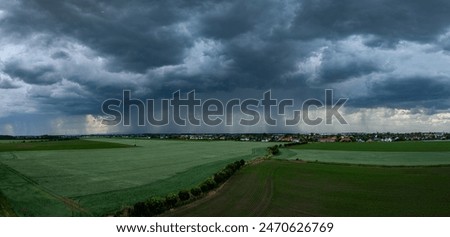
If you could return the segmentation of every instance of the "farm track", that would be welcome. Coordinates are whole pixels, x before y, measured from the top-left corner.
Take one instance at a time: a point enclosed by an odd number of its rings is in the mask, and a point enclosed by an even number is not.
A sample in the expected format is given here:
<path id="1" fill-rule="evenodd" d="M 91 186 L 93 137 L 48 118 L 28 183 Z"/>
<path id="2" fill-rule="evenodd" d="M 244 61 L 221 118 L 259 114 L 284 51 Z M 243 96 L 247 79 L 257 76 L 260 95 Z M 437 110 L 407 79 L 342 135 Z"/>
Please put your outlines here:
<path id="1" fill-rule="evenodd" d="M 273 181 L 273 171 L 270 176 L 271 177 L 267 177 L 266 182 L 264 186 L 264 190 L 260 197 L 259 201 L 252 211 L 250 215 L 251 216 L 262 216 L 265 211 L 266 213 L 267 208 L 269 207 L 273 197 L 273 192 L 274 188 Z"/>
<path id="2" fill-rule="evenodd" d="M 24 180 L 26 182 L 35 187 L 41 191 L 62 202 L 68 207 L 72 210 L 88 215 L 91 215 L 87 210 L 83 208 L 77 203 L 73 200 L 69 198 L 62 196 L 43 186 L 38 183 L 27 176 L 16 170 L 5 164 L 1 162 L 0 161 L 0 166 L 1 166 L 5 169 Z"/>

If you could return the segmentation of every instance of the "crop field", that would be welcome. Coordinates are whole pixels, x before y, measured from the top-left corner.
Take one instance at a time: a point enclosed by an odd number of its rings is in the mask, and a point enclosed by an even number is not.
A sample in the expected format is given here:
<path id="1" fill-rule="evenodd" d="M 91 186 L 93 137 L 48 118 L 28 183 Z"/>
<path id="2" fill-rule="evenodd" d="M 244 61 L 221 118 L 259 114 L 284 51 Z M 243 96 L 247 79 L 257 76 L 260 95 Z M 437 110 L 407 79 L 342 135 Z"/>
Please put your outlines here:
<path id="1" fill-rule="evenodd" d="M 17 151 L 30 151 L 53 150 L 58 150 L 81 149 L 100 149 L 121 148 L 130 147 L 131 145 L 115 143 L 104 141 L 80 140 L 75 140 L 53 141 L 40 141 L 36 140 L 28 141 L 7 140 L 0 142 L 0 152 Z"/>
<path id="2" fill-rule="evenodd" d="M 384 152 L 450 152 L 450 142 L 446 141 L 406 141 L 404 142 L 384 142 L 348 143 L 342 143 L 338 142 L 334 143 L 310 143 L 302 145 L 297 145 L 292 147 L 292 148 L 304 150 L 306 149 L 313 150 L 326 150 L 353 151 L 361 151 Z"/>
<path id="3" fill-rule="evenodd" d="M 234 176 L 219 190 L 214 195 L 164 214 L 166 216 L 311 216 L 436 216 L 450 217 L 450 166 L 440 167 L 383 167 L 314 163 L 280 160 L 268 160 L 244 168 Z"/>
<path id="4" fill-rule="evenodd" d="M 244 167 L 214 194 L 165 214 L 177 216 L 450 216 L 450 158 L 450 142 L 413 142 L 375 143 L 314 143 L 281 148 L 280 153 L 270 159 Z M 276 145 L 258 142 L 155 140 L 123 139 L 87 139 L 66 141 L 3 141 L 0 146 L 0 216 L 105 216 L 153 196 L 163 196 L 196 186 L 231 162 L 242 159 L 249 160 L 267 155 L 266 147 Z"/>
<path id="5" fill-rule="evenodd" d="M 207 198 L 165 214 L 169 216 L 450 216 L 450 180 L 450 142 L 431 142 L 362 143 L 312 143 L 281 148 L 280 153 L 268 160 L 245 167 L 228 181 L 217 193 Z"/>
<path id="6" fill-rule="evenodd" d="M 21 147 L 26 151 L 18 151 L 17 144 L 0 144 L 1 149 L 0 156 L 0 204 L 13 210 L 16 216 L 98 216 L 107 215 L 124 207 L 146 199 L 153 195 L 164 195 L 197 185 L 230 162 L 242 159 L 247 160 L 264 155 L 267 144 L 260 143 L 220 141 L 202 142 L 155 140 L 98 139 L 94 140 L 64 141 L 59 142 L 32 143 L 33 148 Z"/>
<path id="7" fill-rule="evenodd" d="M 307 161 L 314 161 L 336 163 L 361 164 L 391 166 L 417 166 L 440 165 L 450 165 L 450 142 L 440 141 L 435 142 L 402 142 L 384 143 L 380 142 L 366 143 L 311 143 L 303 145 L 297 145 L 285 149 L 281 149 L 281 155 L 277 158 L 284 159 L 297 159 Z"/>

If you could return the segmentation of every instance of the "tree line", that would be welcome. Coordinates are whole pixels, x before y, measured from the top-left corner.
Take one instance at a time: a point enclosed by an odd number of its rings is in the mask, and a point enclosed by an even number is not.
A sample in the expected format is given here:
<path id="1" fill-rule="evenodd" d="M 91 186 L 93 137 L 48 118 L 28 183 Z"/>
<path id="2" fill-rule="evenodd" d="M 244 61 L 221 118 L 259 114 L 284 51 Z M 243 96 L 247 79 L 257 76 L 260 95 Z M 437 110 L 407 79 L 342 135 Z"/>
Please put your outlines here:
<path id="1" fill-rule="evenodd" d="M 161 214 L 166 211 L 178 206 L 185 204 L 190 201 L 194 200 L 214 189 L 229 179 L 234 173 L 242 168 L 246 163 L 243 159 L 229 164 L 224 168 L 209 178 L 204 181 L 199 185 L 188 190 L 182 190 L 177 193 L 178 194 L 172 193 L 164 197 L 152 197 L 147 200 L 135 204 L 130 208 L 128 210 L 128 216 L 142 217 L 155 216 Z"/>

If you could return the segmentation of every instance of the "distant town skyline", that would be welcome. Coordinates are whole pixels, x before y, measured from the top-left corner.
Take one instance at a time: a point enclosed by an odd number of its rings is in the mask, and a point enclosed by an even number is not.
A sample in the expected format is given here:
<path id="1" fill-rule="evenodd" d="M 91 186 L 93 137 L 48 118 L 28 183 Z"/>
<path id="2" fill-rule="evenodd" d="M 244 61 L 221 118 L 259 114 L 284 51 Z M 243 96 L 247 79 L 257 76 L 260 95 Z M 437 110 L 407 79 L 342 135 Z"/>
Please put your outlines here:
<path id="1" fill-rule="evenodd" d="M 0 135 L 31 135 L 54 134 L 63 135 L 127 133 L 318 133 L 361 132 L 450 132 L 450 2 L 437 0 L 427 1 L 384 0 L 378 1 L 287 0 L 283 1 L 264 0 L 260 1 L 74 1 L 27 1 L 20 0 L 0 2 Z M 325 89 L 333 89 L 335 99 L 349 98 L 341 112 L 348 124 L 334 123 L 330 124 L 287 126 L 280 124 L 273 126 L 261 123 L 250 126 L 136 126 L 110 126 L 103 124 L 102 104 L 109 99 L 120 99 L 124 90 L 128 90 L 138 99 L 168 99 L 176 90 L 184 94 L 194 90 L 202 100 L 259 99 L 263 93 L 270 90 L 275 99 L 294 99 L 298 105 L 309 99 L 324 100 Z M 298 107 L 288 107 L 285 115 L 290 118 Z M 310 116 L 320 116 L 325 113 L 323 108 L 318 108 Z M 249 116 L 237 113 L 232 119 L 238 120 Z"/>

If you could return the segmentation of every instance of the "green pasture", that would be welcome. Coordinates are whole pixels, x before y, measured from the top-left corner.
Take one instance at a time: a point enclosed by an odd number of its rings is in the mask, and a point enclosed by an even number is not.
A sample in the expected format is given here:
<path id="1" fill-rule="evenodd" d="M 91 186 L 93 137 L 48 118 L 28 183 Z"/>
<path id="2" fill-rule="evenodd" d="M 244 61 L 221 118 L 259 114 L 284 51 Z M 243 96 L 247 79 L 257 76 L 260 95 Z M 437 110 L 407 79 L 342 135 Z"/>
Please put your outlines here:
<path id="1" fill-rule="evenodd" d="M 59 150 L 72 150 L 85 149 L 101 149 L 122 148 L 129 147 L 130 145 L 115 143 L 106 140 L 102 141 L 86 140 L 73 140 L 51 141 L 23 140 L 24 141 L 17 140 L 4 140 L 0 142 L 0 152 L 19 151 L 36 151 Z"/>
<path id="2" fill-rule="evenodd" d="M 450 152 L 450 141 L 405 141 L 403 142 L 358 142 L 344 143 L 340 142 L 330 143 L 310 143 L 301 145 L 297 145 L 290 147 L 291 149 L 308 150 L 321 150 L 344 151 L 360 151 L 383 152 Z"/>
<path id="3" fill-rule="evenodd" d="M 105 139 L 72 141 L 76 145 L 81 141 L 84 147 L 92 148 L 91 142 L 101 148 L 116 143 L 113 147 L 127 147 L 127 148 L 93 149 L 79 149 L 58 150 L 53 149 L 34 151 L 10 151 L 0 153 L 0 189 L 14 211 L 21 216 L 69 216 L 73 215 L 90 216 L 106 215 L 126 206 L 145 199 L 153 195 L 164 195 L 168 193 L 195 186 L 232 161 L 243 159 L 248 160 L 265 154 L 265 144 L 260 143 L 220 141 L 202 142 L 151 140 Z M 61 148 L 75 146 L 69 142 L 63 141 Z"/>
<path id="4" fill-rule="evenodd" d="M 336 163 L 360 164 L 390 166 L 417 166 L 440 165 L 450 165 L 450 142 L 418 142 L 396 142 L 388 143 L 384 142 L 362 143 L 311 143 L 302 145 L 298 145 L 282 149 L 280 155 L 275 158 L 280 159 L 287 159 Z"/>

